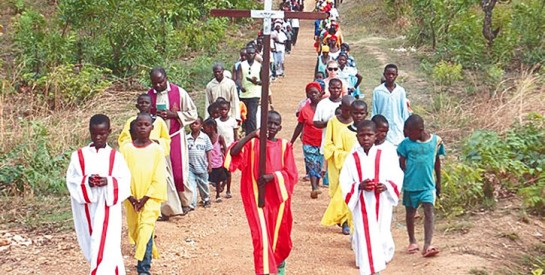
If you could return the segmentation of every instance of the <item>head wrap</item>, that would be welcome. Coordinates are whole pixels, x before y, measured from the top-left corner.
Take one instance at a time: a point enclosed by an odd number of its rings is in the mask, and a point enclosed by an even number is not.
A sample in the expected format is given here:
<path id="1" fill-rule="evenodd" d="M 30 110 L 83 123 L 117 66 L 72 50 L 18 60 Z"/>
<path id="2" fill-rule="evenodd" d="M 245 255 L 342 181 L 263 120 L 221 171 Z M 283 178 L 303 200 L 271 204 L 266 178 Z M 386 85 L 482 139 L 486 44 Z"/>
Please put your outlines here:
<path id="1" fill-rule="evenodd" d="M 322 49 L 321 47 L 322 52 L 329 52 L 330 50 L 329 46 L 325 45 L 322 45 Z"/>
<path id="2" fill-rule="evenodd" d="M 305 89 L 305 90 L 307 93 L 309 89 L 314 87 L 315 88 L 319 90 L 321 92 L 322 92 L 322 88 L 320 84 L 317 82 L 312 82 L 308 83 Z"/>

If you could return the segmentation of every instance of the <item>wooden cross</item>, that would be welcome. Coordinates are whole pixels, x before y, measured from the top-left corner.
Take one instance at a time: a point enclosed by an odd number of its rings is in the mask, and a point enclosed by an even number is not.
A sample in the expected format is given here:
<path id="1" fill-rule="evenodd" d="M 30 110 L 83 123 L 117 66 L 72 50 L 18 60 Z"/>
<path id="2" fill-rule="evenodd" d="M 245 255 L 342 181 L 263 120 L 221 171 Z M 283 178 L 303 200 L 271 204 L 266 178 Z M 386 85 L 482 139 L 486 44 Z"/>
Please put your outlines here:
<path id="1" fill-rule="evenodd" d="M 263 57 L 261 76 L 262 85 L 261 96 L 261 127 L 264 129 L 267 125 L 267 118 L 269 102 L 268 98 L 269 92 L 269 76 L 270 54 L 271 19 L 297 19 L 306 19 L 310 20 L 325 19 L 328 17 L 326 13 L 306 12 L 297 12 L 272 10 L 272 0 L 264 0 L 264 10 L 233 10 L 212 9 L 210 13 L 212 16 L 221 17 L 244 18 L 259 18 L 263 19 L 263 33 L 264 37 Z M 266 150 L 267 138 L 264 130 L 260 136 L 259 175 L 265 175 L 266 171 Z M 265 204 L 265 186 L 260 185 L 258 193 L 258 206 L 262 208 Z"/>

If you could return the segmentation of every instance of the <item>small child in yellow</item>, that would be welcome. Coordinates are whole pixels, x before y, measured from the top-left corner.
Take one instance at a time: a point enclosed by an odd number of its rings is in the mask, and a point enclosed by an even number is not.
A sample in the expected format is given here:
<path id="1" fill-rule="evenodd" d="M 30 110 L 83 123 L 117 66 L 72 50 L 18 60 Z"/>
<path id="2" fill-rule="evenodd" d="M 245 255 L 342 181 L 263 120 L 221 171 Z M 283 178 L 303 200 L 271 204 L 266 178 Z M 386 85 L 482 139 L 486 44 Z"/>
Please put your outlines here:
<path id="1" fill-rule="evenodd" d="M 153 241 L 155 223 L 160 214 L 161 208 L 161 203 L 167 199 L 166 172 L 166 166 L 164 152 L 161 146 L 151 141 L 149 137 L 153 127 L 153 118 L 148 114 L 143 113 L 138 115 L 132 128 L 131 133 L 134 137 L 133 142 L 125 144 L 121 150 L 131 173 L 131 196 L 125 201 L 129 237 L 131 241 L 135 241 L 136 247 L 135 258 L 138 260 L 137 269 L 138 274 L 148 274 L 151 266 L 151 258 L 158 258 L 158 253 Z"/>

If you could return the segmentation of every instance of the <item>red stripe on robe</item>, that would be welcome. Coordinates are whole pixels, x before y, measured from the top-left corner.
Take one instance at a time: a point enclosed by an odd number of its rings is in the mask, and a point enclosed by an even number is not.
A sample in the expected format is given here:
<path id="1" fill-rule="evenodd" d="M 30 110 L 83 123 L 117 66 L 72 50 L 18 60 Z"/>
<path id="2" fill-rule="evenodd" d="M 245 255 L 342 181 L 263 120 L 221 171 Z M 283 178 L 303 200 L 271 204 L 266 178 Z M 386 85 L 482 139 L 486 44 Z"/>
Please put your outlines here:
<path id="1" fill-rule="evenodd" d="M 91 203 L 90 202 L 90 200 L 88 196 L 85 184 L 85 181 L 87 178 L 85 174 L 85 162 L 82 149 L 78 149 L 78 158 L 79 160 L 82 173 L 82 179 L 81 186 L 83 195 L 86 202 L 87 202 L 84 206 L 85 213 L 88 226 L 89 234 L 90 235 L 92 235 L 92 227 L 90 213 L 89 207 L 87 203 Z"/>

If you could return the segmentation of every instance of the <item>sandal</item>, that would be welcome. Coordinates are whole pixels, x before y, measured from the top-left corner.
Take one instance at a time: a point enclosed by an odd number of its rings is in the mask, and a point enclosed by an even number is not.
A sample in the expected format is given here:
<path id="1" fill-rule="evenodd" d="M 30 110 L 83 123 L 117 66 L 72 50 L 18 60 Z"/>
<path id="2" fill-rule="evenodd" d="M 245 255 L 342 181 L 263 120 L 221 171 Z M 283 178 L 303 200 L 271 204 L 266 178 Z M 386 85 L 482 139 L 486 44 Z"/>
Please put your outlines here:
<path id="1" fill-rule="evenodd" d="M 415 243 L 413 243 L 408 246 L 407 251 L 409 254 L 413 254 L 419 251 L 419 248 L 417 244 Z"/>
<path id="2" fill-rule="evenodd" d="M 436 256 L 440 252 L 438 248 L 431 246 L 430 246 L 422 253 L 423 257 L 431 257 Z"/>

